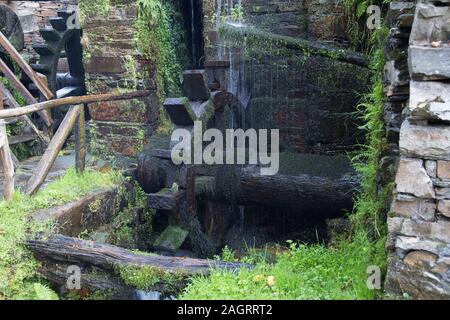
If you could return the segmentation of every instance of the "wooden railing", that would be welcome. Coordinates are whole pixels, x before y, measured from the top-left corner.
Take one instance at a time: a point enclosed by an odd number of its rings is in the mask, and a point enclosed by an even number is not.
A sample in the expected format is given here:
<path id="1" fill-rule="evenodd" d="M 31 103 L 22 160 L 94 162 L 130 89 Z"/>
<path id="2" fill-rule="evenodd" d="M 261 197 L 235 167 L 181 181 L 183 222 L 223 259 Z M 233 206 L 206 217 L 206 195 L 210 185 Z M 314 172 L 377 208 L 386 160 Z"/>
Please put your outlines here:
<path id="1" fill-rule="evenodd" d="M 49 88 L 46 81 L 46 77 L 35 72 L 22 57 L 1 31 L 0 33 L 0 44 L 9 55 L 10 57 L 22 70 L 31 80 L 36 86 L 44 97 L 48 100 L 53 99 L 53 94 Z M 14 88 L 22 94 L 28 104 L 34 104 L 38 102 L 34 96 L 29 91 L 20 81 L 13 72 L 1 58 L 0 61 L 0 71 L 7 77 Z M 45 110 L 40 112 L 40 115 L 47 126 L 49 127 L 53 122 L 49 113 L 48 114 Z"/>
<path id="2" fill-rule="evenodd" d="M 28 182 L 25 190 L 27 194 L 33 195 L 44 182 L 62 147 L 74 127 L 75 127 L 75 164 L 78 172 L 83 172 L 85 167 L 86 145 L 85 116 L 84 118 L 84 104 L 95 103 L 105 101 L 125 100 L 149 96 L 151 91 L 135 91 L 135 92 L 92 95 L 62 98 L 42 102 L 19 108 L 3 109 L 3 105 L 1 105 L 0 114 L 0 129 L 1 137 L 0 141 L 4 142 L 1 149 L 3 172 L 5 179 L 4 183 L 5 187 L 5 199 L 11 199 L 14 188 L 14 172 L 5 129 L 4 120 L 10 118 L 24 116 L 32 112 L 47 111 L 53 108 L 70 105 L 71 106 L 49 144 Z"/>
<path id="3" fill-rule="evenodd" d="M 27 184 L 25 190 L 28 195 L 34 194 L 44 182 L 64 143 L 74 128 L 75 142 L 75 165 L 78 172 L 83 172 L 85 168 L 86 146 L 86 134 L 84 108 L 84 104 L 106 101 L 123 100 L 149 96 L 150 91 L 139 91 L 128 93 L 117 93 L 72 97 L 50 100 L 54 97 L 48 87 L 45 76 L 38 74 L 33 70 L 16 50 L 4 35 L 0 31 L 0 44 L 21 69 L 32 81 L 47 101 L 39 102 L 20 81 L 4 61 L 0 58 L 0 72 L 9 79 L 11 85 L 24 96 L 28 106 L 22 107 L 15 100 L 8 88 L 0 83 L 0 162 L 3 168 L 4 184 L 4 196 L 6 200 L 10 200 L 14 192 L 14 157 L 10 150 L 6 127 L 5 119 L 20 118 L 28 124 L 34 132 L 44 143 L 47 147 L 44 153 Z M 29 117 L 29 113 L 38 112 L 47 126 L 51 126 L 53 122 L 49 110 L 60 106 L 71 106 L 51 140 L 36 127 Z M 3 100 L 4 96 L 11 109 L 4 109 Z"/>

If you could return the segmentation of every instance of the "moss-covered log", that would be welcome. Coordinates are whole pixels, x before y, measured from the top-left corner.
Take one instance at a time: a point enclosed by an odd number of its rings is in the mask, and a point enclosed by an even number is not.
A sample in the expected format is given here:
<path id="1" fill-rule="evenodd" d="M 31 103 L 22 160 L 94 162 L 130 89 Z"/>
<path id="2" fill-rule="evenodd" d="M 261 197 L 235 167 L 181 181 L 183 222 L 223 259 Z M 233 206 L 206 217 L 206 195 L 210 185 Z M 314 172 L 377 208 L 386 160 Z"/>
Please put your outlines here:
<path id="1" fill-rule="evenodd" d="M 47 238 L 38 236 L 27 240 L 26 245 L 34 254 L 37 259 L 44 263 L 40 273 L 55 285 L 64 287 L 70 274 L 67 270 L 67 266 L 74 265 L 82 268 L 81 287 L 91 291 L 112 289 L 121 291 L 137 289 L 150 291 L 157 290 L 170 292 L 175 287 L 180 288 L 189 276 L 200 274 L 208 274 L 212 268 L 224 269 L 233 271 L 243 267 L 252 267 L 247 264 L 181 257 L 173 257 L 133 252 L 116 246 L 98 243 L 60 235 L 54 235 Z"/>
<path id="2" fill-rule="evenodd" d="M 310 41 L 305 39 L 289 37 L 265 31 L 248 26 L 241 25 L 237 26 L 232 24 L 222 24 L 220 27 L 220 33 L 227 37 L 232 37 L 241 38 L 245 37 L 277 44 L 280 46 L 288 49 L 301 50 L 308 54 L 321 56 L 356 65 L 367 68 L 369 64 L 369 60 L 367 56 L 361 53 L 346 49 L 337 48 L 315 41 Z"/>

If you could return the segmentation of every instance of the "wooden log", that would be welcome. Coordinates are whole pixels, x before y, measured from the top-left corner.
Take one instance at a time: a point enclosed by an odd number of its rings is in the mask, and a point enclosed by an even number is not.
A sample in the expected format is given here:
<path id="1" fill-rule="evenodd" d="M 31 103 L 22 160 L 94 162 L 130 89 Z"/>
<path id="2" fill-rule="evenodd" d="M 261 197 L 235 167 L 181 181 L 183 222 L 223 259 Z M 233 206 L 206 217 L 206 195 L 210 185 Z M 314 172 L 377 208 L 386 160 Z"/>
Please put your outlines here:
<path id="1" fill-rule="evenodd" d="M 80 113 L 76 121 L 75 128 L 75 155 L 76 169 L 78 173 L 82 173 L 85 169 L 86 157 L 86 136 L 85 117 L 84 106 L 80 104 Z"/>
<path id="2" fill-rule="evenodd" d="M 34 194 L 39 188 L 45 180 L 64 143 L 69 135 L 83 107 L 81 104 L 76 106 L 71 106 L 58 129 L 39 162 L 32 176 L 28 182 L 26 189 L 26 193 L 30 195 Z"/>
<path id="3" fill-rule="evenodd" d="M 143 91 L 138 91 L 123 93 L 113 93 L 81 96 L 69 97 L 59 99 L 55 99 L 38 103 L 33 104 L 23 107 L 19 109 L 14 109 L 0 110 L 0 119 L 15 117 L 23 115 L 30 113 L 44 110 L 66 105 L 75 105 L 84 104 L 107 101 L 126 100 L 144 97 L 148 96 L 152 93 L 148 89 Z"/>
<path id="4" fill-rule="evenodd" d="M 196 183 L 196 193 L 201 199 L 243 205 L 258 205 L 299 209 L 317 212 L 329 217 L 342 215 L 344 210 L 351 210 L 353 205 L 353 197 L 359 188 L 360 178 L 354 171 L 348 159 L 344 156 L 327 156 L 304 154 L 280 153 L 280 169 L 278 173 L 272 176 L 261 175 L 260 167 L 256 166 L 243 167 L 226 165 L 205 166 L 196 166 L 196 170 L 201 170 L 204 177 L 198 177 Z M 144 190 L 155 190 L 165 185 L 168 178 L 168 165 L 161 159 L 153 157 L 151 149 L 140 155 L 137 171 L 138 180 Z M 211 172 L 207 172 L 203 167 L 211 167 Z"/>
<path id="5" fill-rule="evenodd" d="M 50 141 L 50 138 L 39 130 L 33 122 L 29 117 L 28 115 L 23 115 L 19 117 L 32 129 L 32 130 L 39 138 L 44 144 L 46 147 Z M 20 108 L 21 106 L 17 103 L 9 90 L 0 82 L 0 91 L 4 92 L 5 97 L 9 104 L 11 108 Z"/>
<path id="6" fill-rule="evenodd" d="M 270 41 L 283 47 L 290 49 L 298 49 L 307 51 L 309 54 L 321 56 L 356 65 L 367 68 L 369 65 L 369 60 L 367 56 L 361 53 L 350 50 L 333 47 L 324 44 L 317 41 L 311 41 L 304 39 L 285 36 L 247 26 L 236 26 L 229 24 L 222 24 L 220 27 L 220 32 L 226 37 L 237 37 L 241 39 L 245 37 L 251 37 L 266 41 L 264 42 Z"/>
<path id="7" fill-rule="evenodd" d="M 142 254 L 136 253 L 113 245 L 103 244 L 65 236 L 61 235 L 53 235 L 48 238 L 38 237 L 26 240 L 26 245 L 40 261 L 51 261 L 55 263 L 65 263 L 94 266 L 103 270 L 115 272 L 121 266 L 153 267 L 159 270 L 188 276 L 199 274 L 209 274 L 211 268 L 222 269 L 231 271 L 235 271 L 242 267 L 251 268 L 252 266 L 248 264 L 182 257 L 176 257 Z"/>
<path id="8" fill-rule="evenodd" d="M 271 176 L 260 175 L 259 167 L 249 166 L 241 168 L 232 169 L 224 175 L 220 173 L 215 177 L 200 177 L 196 183 L 197 195 L 200 199 L 231 203 L 238 205 L 258 205 L 299 209 L 310 212 L 315 212 L 326 217 L 333 217 L 342 215 L 346 211 L 351 211 L 353 206 L 353 198 L 359 187 L 359 176 L 350 172 L 337 176 L 323 176 L 312 173 L 284 174 L 278 174 Z"/>
<path id="9" fill-rule="evenodd" d="M 0 59 L 0 71 L 9 79 L 12 86 L 21 93 L 29 105 L 37 104 L 38 102 L 34 97 L 28 90 L 19 80 L 2 59 Z M 48 127 L 52 125 L 53 122 L 50 116 L 46 110 L 36 110 L 42 118 L 44 122 Z M 16 115 L 25 115 L 26 113 L 21 114 Z M 6 109 L 2 111 L 7 111 Z"/>
<path id="10" fill-rule="evenodd" d="M 36 73 L 31 67 L 23 58 L 0 30 L 0 44 L 5 50 L 12 58 L 21 68 L 25 73 L 33 82 L 46 99 L 49 100 L 53 98 L 53 94 L 43 79 L 36 74 Z"/>
<path id="11" fill-rule="evenodd" d="M 0 118 L 0 162 L 2 166 L 4 185 L 4 191 L 3 189 L 4 198 L 8 201 L 12 200 L 14 192 L 14 167 L 9 146 L 6 129 L 4 122 Z M 3 109 L 3 96 L 0 90 L 0 110 Z"/>
<path id="12" fill-rule="evenodd" d="M 251 204 L 264 204 L 268 206 L 274 206 L 304 209 L 328 215 L 342 215 L 346 211 L 351 211 L 353 207 L 353 197 L 358 189 L 359 179 L 354 175 L 343 175 L 339 177 L 333 177 L 309 175 L 305 174 L 291 175 L 278 174 L 273 176 L 264 176 L 260 174 L 258 169 L 253 167 L 247 167 L 240 170 L 240 179 L 239 192 L 236 197 L 240 203 Z"/>

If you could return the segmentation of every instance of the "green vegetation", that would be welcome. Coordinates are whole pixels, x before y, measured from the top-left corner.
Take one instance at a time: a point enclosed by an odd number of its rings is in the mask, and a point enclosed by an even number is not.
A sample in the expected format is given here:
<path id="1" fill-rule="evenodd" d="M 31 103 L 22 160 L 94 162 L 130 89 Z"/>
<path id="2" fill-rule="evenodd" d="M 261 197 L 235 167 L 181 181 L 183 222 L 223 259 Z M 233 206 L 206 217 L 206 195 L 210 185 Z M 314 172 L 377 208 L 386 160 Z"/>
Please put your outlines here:
<path id="1" fill-rule="evenodd" d="M 148 266 L 139 266 L 121 266 L 117 268 L 117 271 L 124 283 L 140 290 L 146 291 L 155 290 L 156 286 L 162 286 L 174 289 L 178 286 L 175 285 L 185 278 L 184 274 L 179 274 L 160 269 L 156 267 Z"/>
<path id="2" fill-rule="evenodd" d="M 79 0 L 80 15 L 80 19 L 82 23 L 87 17 L 92 16 L 102 17 L 106 16 L 109 12 L 111 4 L 111 0 L 98 0 L 94 1 L 90 0 Z"/>
<path id="3" fill-rule="evenodd" d="M 236 274 L 224 271 L 213 271 L 210 277 L 201 276 L 194 278 L 180 298 L 185 299 L 318 299 L 373 299 L 377 293 L 366 286 L 367 276 L 366 270 L 368 265 L 378 265 L 383 262 L 383 257 L 373 256 L 369 253 L 373 252 L 372 244 L 364 237 L 356 236 L 353 242 L 343 242 L 339 248 L 333 249 L 319 245 L 309 246 L 291 243 L 289 251 L 280 254 L 276 263 L 272 264 L 261 262 L 257 263 L 255 270 L 242 269 Z M 225 255 L 229 257 L 229 252 Z"/>
<path id="4" fill-rule="evenodd" d="M 38 232 L 51 232 L 53 224 L 49 222 L 44 224 L 30 223 L 28 215 L 33 212 L 79 199 L 94 189 L 106 188 L 114 186 L 119 182 L 120 176 L 117 172 L 102 173 L 88 170 L 82 175 L 76 174 L 75 170 L 71 169 L 61 178 L 40 191 L 35 196 L 29 197 L 17 191 L 12 202 L 0 202 L 0 299 L 53 299 L 57 297 L 37 275 L 38 264 L 23 244 L 28 234 Z"/>
<path id="5" fill-rule="evenodd" d="M 384 126 L 382 115 L 384 103 L 382 80 L 382 72 L 385 62 L 383 49 L 388 30 L 384 27 L 371 33 L 357 33 L 362 42 L 354 43 L 356 47 L 363 48 L 365 45 L 370 55 L 371 83 L 371 91 L 362 97 L 362 101 L 358 108 L 357 116 L 361 118 L 363 124 L 360 128 L 366 132 L 366 142 L 353 157 L 354 166 L 363 176 L 361 192 L 357 198 L 354 212 L 349 216 L 353 224 L 353 231 L 351 235 L 341 239 L 332 248 L 321 245 L 303 245 L 291 243 L 288 251 L 277 256 L 277 261 L 271 264 L 264 261 L 256 261 L 254 270 L 242 269 L 236 275 L 230 272 L 213 270 L 210 277 L 195 277 L 182 295 L 181 299 L 376 299 L 382 293 L 378 290 L 370 290 L 367 286 L 368 273 L 366 269 L 370 266 L 378 266 L 383 272 L 386 267 L 385 241 L 386 237 L 386 201 L 392 190 L 390 185 L 381 187 L 377 186 L 377 173 L 380 157 L 386 145 Z M 356 0 L 349 0 L 345 3 L 349 12 L 354 12 L 351 21 L 359 21 L 371 2 Z M 230 251 L 225 249 L 223 258 L 230 260 Z M 350 33 L 356 38 L 355 26 L 350 25 Z M 244 261 L 249 260 L 248 256 Z"/>
<path id="6" fill-rule="evenodd" d="M 127 190 L 123 186 L 119 189 L 119 193 L 118 197 L 121 201 L 125 200 L 127 203 L 127 207 L 114 215 L 112 222 L 112 230 L 108 237 L 108 243 L 123 247 L 129 249 L 135 249 L 139 240 L 143 241 L 153 232 L 152 223 L 155 210 L 148 207 L 147 200 L 147 195 L 137 182 L 135 181 L 131 192 Z"/>
<path id="7" fill-rule="evenodd" d="M 384 52 L 384 42 L 388 33 L 387 27 L 383 27 L 372 34 L 370 39 L 373 50 L 371 51 L 372 91 L 363 96 L 362 102 L 358 107 L 357 115 L 361 118 L 364 124 L 360 128 L 366 132 L 366 140 L 365 144 L 360 146 L 360 150 L 352 159 L 356 170 L 362 174 L 362 191 L 356 200 L 356 205 L 355 214 L 351 216 L 353 224 L 359 229 L 363 231 L 373 239 L 380 239 L 382 242 L 386 234 L 386 200 L 392 192 L 392 185 L 384 186 L 380 191 L 377 182 L 377 176 L 379 165 L 380 157 L 387 145 L 385 138 L 385 131 L 383 117 L 384 99 L 382 79 L 382 71 L 385 63 Z"/>
<path id="8" fill-rule="evenodd" d="M 136 36 L 136 41 L 139 49 L 147 59 L 150 59 L 155 67 L 156 73 L 156 78 L 157 94 L 161 104 L 166 96 L 179 96 L 181 93 L 181 78 L 184 67 L 183 64 L 183 51 L 178 49 L 181 42 L 178 43 L 174 41 L 180 41 L 180 35 L 183 34 L 181 27 L 174 27 L 181 22 L 171 18 L 175 15 L 175 13 L 172 2 L 157 0 L 138 0 L 139 6 L 139 15 L 136 24 L 137 31 Z M 159 112 L 161 117 L 160 121 L 159 132 L 171 132 L 172 126 L 163 109 Z"/>

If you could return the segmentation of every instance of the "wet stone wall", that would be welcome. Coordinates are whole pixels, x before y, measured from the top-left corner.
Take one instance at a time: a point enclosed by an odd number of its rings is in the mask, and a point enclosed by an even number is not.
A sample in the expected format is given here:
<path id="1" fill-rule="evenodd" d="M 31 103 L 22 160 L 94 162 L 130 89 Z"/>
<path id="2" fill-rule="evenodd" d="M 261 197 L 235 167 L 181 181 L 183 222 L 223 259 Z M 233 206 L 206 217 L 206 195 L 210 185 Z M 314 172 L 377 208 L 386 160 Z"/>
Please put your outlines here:
<path id="1" fill-rule="evenodd" d="M 366 92 L 368 88 L 369 73 L 367 69 L 331 59 L 311 55 L 305 51 L 288 49 L 269 39 L 250 40 L 243 32 L 241 39 L 234 34 L 231 38 L 220 26 L 225 22 L 237 30 L 241 25 L 266 32 L 270 35 L 282 35 L 297 39 L 307 39 L 311 41 L 318 41 L 334 47 L 344 48 L 348 46 L 348 36 L 345 32 L 347 22 L 343 6 L 335 0 L 289 1 L 244 0 L 238 1 L 204 0 L 206 56 L 205 60 L 226 60 L 230 62 L 230 74 L 224 86 L 238 98 L 240 124 L 246 128 L 265 129 L 280 128 L 280 149 L 303 153 L 333 154 L 352 150 L 356 144 L 362 141 L 361 133 L 357 131 L 358 123 L 353 114 L 359 101 L 358 93 Z"/>
<path id="2" fill-rule="evenodd" d="M 417 4 L 414 11 L 414 3 L 402 2 L 392 2 L 390 7 L 401 8 L 396 27 L 391 30 L 391 34 L 407 40 L 402 54 L 392 56 L 407 58 L 407 63 L 388 63 L 387 68 L 390 72 L 390 93 L 401 92 L 409 97 L 397 122 L 387 121 L 389 127 L 399 129 L 398 165 L 395 175 L 395 190 L 388 221 L 389 233 L 387 245 L 389 252 L 389 262 L 386 286 L 388 292 L 408 296 L 417 299 L 450 299 L 450 109 L 450 70 L 448 62 L 450 61 L 450 29 L 450 4 L 448 0 L 434 1 L 427 0 Z M 408 20 L 410 27 L 405 29 Z M 387 120 L 395 118 L 386 116 Z M 408 72 L 405 78 L 405 68 Z"/>
<path id="3" fill-rule="evenodd" d="M 137 90 L 150 90 L 154 92 L 150 97 L 123 101 L 105 102 L 90 105 L 89 109 L 91 118 L 90 122 L 91 146 L 92 152 L 99 154 L 134 156 L 141 150 L 147 139 L 154 129 L 158 120 L 158 102 L 156 97 L 155 71 L 151 62 L 143 57 L 136 47 L 135 36 L 136 31 L 135 24 L 138 13 L 137 3 L 133 1 L 117 1 L 110 5 L 108 12 L 101 14 L 97 12 L 87 12 L 82 22 L 84 55 L 84 62 L 86 73 L 86 86 L 89 93 L 101 93 Z"/>

